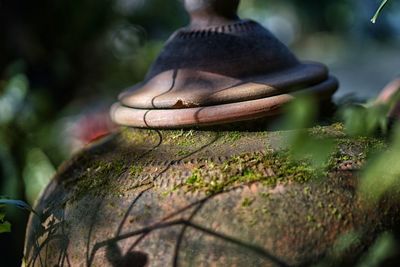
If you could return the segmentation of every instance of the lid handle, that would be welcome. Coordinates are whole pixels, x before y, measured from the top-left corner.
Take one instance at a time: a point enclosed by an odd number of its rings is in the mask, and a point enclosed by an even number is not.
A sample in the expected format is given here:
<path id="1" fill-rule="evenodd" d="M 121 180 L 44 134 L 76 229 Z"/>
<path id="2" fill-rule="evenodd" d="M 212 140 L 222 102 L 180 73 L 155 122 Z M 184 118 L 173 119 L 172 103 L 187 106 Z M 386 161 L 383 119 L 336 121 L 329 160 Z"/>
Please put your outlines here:
<path id="1" fill-rule="evenodd" d="M 237 11 L 241 0 L 185 0 L 185 7 L 187 11 L 191 17 L 191 27 L 199 27 L 216 26 L 228 23 L 235 20 L 238 20 Z"/>

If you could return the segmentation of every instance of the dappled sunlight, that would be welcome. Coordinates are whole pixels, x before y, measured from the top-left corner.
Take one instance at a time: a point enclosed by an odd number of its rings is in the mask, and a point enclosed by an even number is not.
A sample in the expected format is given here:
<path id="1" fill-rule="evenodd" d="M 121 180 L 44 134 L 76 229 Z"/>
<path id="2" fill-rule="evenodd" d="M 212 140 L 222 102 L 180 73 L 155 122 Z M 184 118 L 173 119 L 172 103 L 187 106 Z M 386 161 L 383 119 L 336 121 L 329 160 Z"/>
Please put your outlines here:
<path id="1" fill-rule="evenodd" d="M 298 258 L 327 267 L 332 262 L 349 262 L 355 266 L 380 266 L 399 257 L 398 206 L 400 191 L 400 102 L 399 98 L 400 0 L 337 0 L 311 1 L 245 0 L 240 2 L 238 15 L 218 16 L 208 9 L 210 20 L 204 19 L 203 9 L 190 16 L 184 11 L 184 1 L 146 0 L 125 0 L 37 1 L 2 1 L 0 5 L 0 197 L 0 243 L 2 250 L 1 266 L 19 266 L 22 258 L 25 223 L 31 212 L 24 265 L 46 266 L 54 258 L 60 266 L 73 266 L 74 255 L 81 255 L 80 266 L 96 265 L 100 257 L 111 266 L 151 266 L 155 261 L 177 266 L 181 263 L 200 265 L 214 261 L 226 266 L 237 264 L 291 266 Z M 152 129 L 146 130 L 120 128 L 114 123 Z M 253 38 L 263 26 L 269 30 L 262 38 Z M 174 51 L 162 47 L 174 41 L 180 43 Z M 270 48 L 273 42 L 287 45 Z M 38 214 L 31 208 L 38 201 Z M 158 64 L 167 58 L 171 64 Z M 57 255 L 47 254 L 57 248 Z M 209 259 L 199 259 L 203 252 Z M 214 44 L 226 44 L 220 49 Z M 341 89 L 336 91 L 338 79 Z"/>

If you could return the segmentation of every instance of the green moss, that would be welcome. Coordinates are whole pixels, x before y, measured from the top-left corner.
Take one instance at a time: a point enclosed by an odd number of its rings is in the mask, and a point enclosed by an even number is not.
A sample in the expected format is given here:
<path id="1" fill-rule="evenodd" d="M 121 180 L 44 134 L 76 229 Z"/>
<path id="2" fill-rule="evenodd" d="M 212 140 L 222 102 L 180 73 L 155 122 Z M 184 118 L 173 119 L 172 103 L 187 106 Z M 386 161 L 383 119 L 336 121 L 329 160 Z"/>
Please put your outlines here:
<path id="1" fill-rule="evenodd" d="M 74 185 L 74 189 L 73 200 L 77 200 L 84 196 L 88 194 L 92 194 L 97 196 L 102 195 L 121 195 L 121 193 L 118 189 L 119 187 L 116 180 L 126 169 L 123 161 L 119 159 L 114 161 L 98 160 L 94 160 L 88 164 L 90 165 L 85 169 L 77 179 L 70 182 L 71 183 L 66 183 L 66 187 Z M 74 183 L 72 182 L 77 181 Z"/>
<path id="2" fill-rule="evenodd" d="M 250 228 L 251 227 L 255 226 L 258 222 L 258 220 L 254 218 L 252 219 L 250 219 L 249 224 Z"/>
<path id="3" fill-rule="evenodd" d="M 319 138 L 328 137 L 344 137 L 345 135 L 345 128 L 343 124 L 341 123 L 335 123 L 328 126 L 313 126 L 315 127 L 309 129 L 308 132 L 312 135 Z"/>
<path id="4" fill-rule="evenodd" d="M 194 130 L 184 131 L 186 130 L 179 130 L 177 131 L 164 131 L 162 135 L 164 140 L 162 141 L 166 144 L 173 144 L 182 147 L 190 147 L 196 144 L 196 140 L 197 140 L 196 136 L 198 136 Z"/>
<path id="5" fill-rule="evenodd" d="M 138 130 L 138 129 L 127 128 L 123 128 L 120 133 L 120 137 L 122 141 L 131 144 L 129 143 L 144 144 L 149 144 L 153 145 L 158 143 L 159 141 L 160 143 L 160 136 L 157 131 L 152 130 L 142 129 Z"/>
<path id="6" fill-rule="evenodd" d="M 291 181 L 304 183 L 316 177 L 317 172 L 306 161 L 295 161 L 289 158 L 289 152 L 272 152 L 266 155 L 259 153 L 249 155 L 234 156 L 220 164 L 215 164 L 211 162 L 206 162 L 205 166 L 200 169 L 195 169 L 185 182 L 184 187 L 189 191 L 202 191 L 208 194 L 214 194 L 220 192 L 238 185 L 246 184 L 254 182 L 261 182 L 268 186 L 272 186 L 278 183 L 283 183 Z"/>
<path id="7" fill-rule="evenodd" d="M 316 222 L 316 220 L 313 215 L 309 215 L 311 214 L 307 215 L 306 219 L 307 221 L 307 222 L 311 223 L 312 222 Z"/>
<path id="8" fill-rule="evenodd" d="M 305 188 L 304 186 L 303 193 L 306 197 L 307 196 L 311 196 L 311 188 L 307 186 Z"/>
<path id="9" fill-rule="evenodd" d="M 173 189 L 167 190 L 161 193 L 161 196 L 166 197 L 175 192 L 181 187 L 178 186 L 174 186 L 176 187 L 171 188 Z"/>
<path id="10" fill-rule="evenodd" d="M 252 205 L 254 201 L 254 199 L 247 198 L 244 198 L 243 202 L 242 200 L 242 207 L 248 207 Z"/>
<path id="11" fill-rule="evenodd" d="M 139 175 L 143 172 L 143 166 L 137 165 L 132 165 L 129 169 L 129 174 L 131 177 L 135 177 Z"/>
<path id="12" fill-rule="evenodd" d="M 385 147 L 385 143 L 378 139 L 362 137 L 354 138 L 348 138 L 342 135 L 343 125 L 337 124 L 327 127 L 314 127 L 311 131 L 319 137 L 334 136 L 338 145 L 329 162 L 326 166 L 316 167 L 310 164 L 310 159 L 293 159 L 293 153 L 280 147 L 274 148 L 280 151 L 273 151 L 270 147 L 264 148 L 264 153 L 247 153 L 230 157 L 222 163 L 202 160 L 202 164 L 192 171 L 184 184 L 173 190 L 183 187 L 189 191 L 200 191 L 213 194 L 227 190 L 236 186 L 256 182 L 260 182 L 268 187 L 292 182 L 305 183 L 317 177 L 322 177 L 329 171 L 336 168 L 343 162 L 364 161 L 372 151 L 379 150 Z M 95 160 L 91 159 L 86 161 L 82 158 L 81 163 L 85 166 L 80 177 L 76 178 L 76 195 L 80 196 L 85 192 L 97 194 L 108 191 L 118 191 L 116 181 L 122 172 L 127 171 L 131 177 L 139 176 L 143 171 L 143 167 L 137 165 L 129 166 L 124 166 L 124 160 L 118 159 L 109 161 L 105 159 Z M 158 142 L 162 135 L 162 143 L 159 150 L 166 149 L 175 156 L 180 157 L 188 155 L 194 147 L 211 138 L 213 133 L 180 130 L 176 131 L 164 131 L 125 129 L 121 131 L 122 139 L 135 146 L 140 143 Z M 216 149 L 224 143 L 245 143 L 247 133 L 237 132 L 226 132 L 219 135 L 219 139 L 210 150 Z M 265 135 L 269 135 L 268 144 L 279 141 L 282 134 L 278 133 L 266 133 L 260 132 L 257 138 L 261 138 Z M 149 162 L 158 157 L 158 152 L 147 154 L 145 160 Z"/>
<path id="13" fill-rule="evenodd" d="M 270 212 L 268 208 L 267 207 L 263 207 L 261 210 L 262 214 L 264 215 L 268 215 Z"/>
<path id="14" fill-rule="evenodd" d="M 205 165 L 198 169 L 194 170 L 188 178 L 184 186 L 188 191 L 202 191 L 208 194 L 213 194 L 227 190 L 235 186 L 256 182 L 260 182 L 267 186 L 272 187 L 279 183 L 287 183 L 291 182 L 306 183 L 314 178 L 326 176 L 328 172 L 335 169 L 343 162 L 356 162 L 364 160 L 370 152 L 385 147 L 382 141 L 372 138 L 350 138 L 338 137 L 338 145 L 336 151 L 332 155 L 327 165 L 316 167 L 311 164 L 309 159 L 295 159 L 291 156 L 291 152 L 287 150 L 277 151 L 266 150 L 267 154 L 256 153 L 233 156 L 225 161 L 221 164 L 217 164 L 210 161 L 206 161 Z M 304 194 L 311 198 L 310 187 L 305 187 Z M 338 125 L 333 128 L 337 131 L 342 130 L 342 126 Z"/>
<path id="15" fill-rule="evenodd" d="M 239 140 L 240 138 L 241 140 L 242 134 L 240 132 L 236 131 L 231 131 L 233 132 L 228 132 L 224 135 L 223 142 L 228 143 L 233 143 Z"/>
<path id="16" fill-rule="evenodd" d="M 193 171 L 191 176 L 186 180 L 186 184 L 189 185 L 193 186 L 199 183 L 202 183 L 203 182 L 201 177 L 200 176 L 200 171 L 201 170 L 197 169 Z"/>
<path id="17" fill-rule="evenodd" d="M 338 167 L 342 163 L 346 162 L 350 162 L 358 164 L 364 163 L 367 158 L 371 155 L 377 152 L 381 151 L 387 147 L 387 144 L 383 140 L 369 137 L 359 137 L 351 138 L 345 137 L 347 138 L 339 138 L 337 148 L 333 155 L 331 157 L 328 164 L 328 169 L 334 169 Z"/>
<path id="18" fill-rule="evenodd" d="M 191 153 L 191 151 L 189 150 L 184 149 L 177 151 L 176 155 L 179 157 L 184 157 Z"/>
<path id="19" fill-rule="evenodd" d="M 331 128 L 334 130 L 336 130 L 336 131 L 344 133 L 345 129 L 345 127 L 343 123 L 341 123 L 337 122 L 339 123 L 334 123 L 329 126 Z"/>

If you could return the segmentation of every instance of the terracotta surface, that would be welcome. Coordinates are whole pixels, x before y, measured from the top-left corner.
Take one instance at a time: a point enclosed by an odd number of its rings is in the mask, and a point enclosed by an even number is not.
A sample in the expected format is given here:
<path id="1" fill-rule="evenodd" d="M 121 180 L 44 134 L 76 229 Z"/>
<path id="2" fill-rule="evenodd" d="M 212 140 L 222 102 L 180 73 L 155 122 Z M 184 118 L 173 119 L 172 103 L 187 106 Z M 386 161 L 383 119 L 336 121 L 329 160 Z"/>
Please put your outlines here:
<path id="1" fill-rule="evenodd" d="M 395 97 L 399 94 L 400 88 L 400 78 L 398 78 L 392 81 L 384 87 L 378 97 L 377 102 L 380 103 L 386 103 L 392 100 L 394 96 Z"/>
<path id="2" fill-rule="evenodd" d="M 337 86 L 337 82 L 335 78 L 330 78 L 325 81 L 308 89 L 285 94 L 281 94 L 260 99 L 212 106 L 172 109 L 142 109 L 130 108 L 116 103 L 112 108 L 110 113 L 113 120 L 123 125 L 144 128 L 162 128 L 164 129 L 171 128 L 198 127 L 205 126 L 250 120 L 266 117 L 271 117 L 279 115 L 282 111 L 282 106 L 292 101 L 298 94 L 304 94 L 316 97 L 322 103 L 330 103 L 331 96 L 336 90 Z M 185 105 L 180 99 L 176 105 Z"/>
<path id="3" fill-rule="evenodd" d="M 320 138 L 333 137 L 339 144 L 330 168 L 325 177 L 311 178 L 307 176 L 307 169 L 303 164 L 290 164 L 284 154 L 291 132 L 233 132 L 125 130 L 100 144 L 88 148 L 63 166 L 44 192 L 36 207 L 40 217 L 32 216 L 28 225 L 25 252 L 26 266 L 300 266 L 307 266 L 312 262 L 317 262 L 335 255 L 351 264 L 370 245 L 381 232 L 392 229 L 399 221 L 399 210 L 391 198 L 378 206 L 370 205 L 356 194 L 358 177 L 356 171 L 365 158 L 368 148 L 373 148 L 377 140 L 346 138 L 337 125 L 330 127 L 320 127 L 310 130 Z M 341 239 L 357 232 L 355 240 L 342 250 L 335 249 Z"/>

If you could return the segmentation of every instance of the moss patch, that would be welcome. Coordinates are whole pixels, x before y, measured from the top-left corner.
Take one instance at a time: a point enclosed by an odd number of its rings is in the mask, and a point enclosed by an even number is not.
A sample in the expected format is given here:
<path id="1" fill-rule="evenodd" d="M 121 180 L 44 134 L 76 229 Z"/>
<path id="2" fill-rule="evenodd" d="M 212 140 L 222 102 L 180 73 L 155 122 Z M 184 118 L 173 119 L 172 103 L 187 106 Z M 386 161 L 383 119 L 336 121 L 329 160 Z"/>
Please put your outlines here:
<path id="1" fill-rule="evenodd" d="M 345 135 L 345 129 L 343 124 L 341 123 L 335 123 L 329 126 L 314 126 L 313 128 L 309 129 L 309 131 L 313 136 L 320 137 L 344 137 Z"/>
<path id="2" fill-rule="evenodd" d="M 129 167 L 129 175 L 132 177 L 136 177 L 142 173 L 144 169 L 143 166 L 139 165 L 133 165 Z"/>
<path id="3" fill-rule="evenodd" d="M 163 135 L 166 143 L 170 143 L 175 144 L 179 146 L 187 147 L 192 146 L 196 144 L 196 138 L 193 130 L 188 131 L 180 130 L 178 131 L 168 131 Z"/>
<path id="4" fill-rule="evenodd" d="M 203 191 L 209 194 L 215 194 L 238 185 L 254 182 L 262 182 L 266 185 L 276 185 L 277 183 L 294 182 L 299 182 L 304 183 L 317 176 L 318 171 L 312 168 L 310 164 L 306 161 L 294 160 L 291 159 L 288 152 L 272 152 L 265 155 L 258 153 L 247 155 L 235 156 L 230 158 L 221 164 L 216 164 L 212 162 L 206 162 L 202 168 L 195 169 L 187 179 L 183 186 L 187 191 Z"/>
<path id="5" fill-rule="evenodd" d="M 127 142 L 142 143 L 156 143 L 160 141 L 160 137 L 157 133 L 157 131 L 151 130 L 133 130 L 130 128 L 123 128 L 120 133 L 121 140 L 123 140 Z"/>
<path id="6" fill-rule="evenodd" d="M 254 199 L 248 198 L 244 198 L 244 200 L 242 202 L 242 207 L 248 207 L 252 205 L 254 201 Z"/>
<path id="7" fill-rule="evenodd" d="M 117 178 L 124 172 L 127 171 L 123 161 L 119 159 L 111 161 L 107 161 L 104 159 L 99 160 L 92 160 L 89 164 L 85 171 L 81 172 L 81 175 L 75 179 L 67 182 L 66 187 L 74 185 L 73 197 L 72 200 L 78 200 L 84 196 L 88 194 L 97 196 L 108 195 L 121 195 L 120 187 L 117 182 Z"/>
<path id="8" fill-rule="evenodd" d="M 231 131 L 233 132 L 228 132 L 224 135 L 223 140 L 223 142 L 232 144 L 233 143 L 237 141 L 242 138 L 242 136 L 241 132 L 235 131 Z"/>
<path id="9" fill-rule="evenodd" d="M 337 140 L 338 144 L 335 153 L 331 157 L 328 164 L 328 169 L 336 169 L 343 163 L 347 162 L 351 162 L 360 165 L 362 165 L 367 159 L 369 157 L 375 153 L 383 150 L 387 148 L 387 144 L 383 140 L 369 137 L 357 137 L 353 138 L 341 138 Z"/>
<path id="10" fill-rule="evenodd" d="M 267 133 L 227 132 L 221 133 L 194 131 L 163 131 L 123 129 L 114 143 L 90 154 L 86 153 L 77 160 L 80 164 L 80 169 L 65 173 L 64 176 L 72 178 L 67 180 L 65 184 L 75 188 L 75 198 L 79 198 L 86 194 L 103 195 L 107 194 L 120 195 L 122 186 L 118 183 L 123 172 L 127 172 L 127 178 L 135 178 L 145 172 L 143 166 L 149 163 L 158 162 L 173 162 L 193 152 L 193 147 L 198 147 L 216 138 L 216 142 L 192 156 L 196 163 L 191 163 L 190 168 L 194 168 L 187 177 L 185 181 L 174 190 L 183 189 L 189 191 L 200 191 L 213 194 L 227 190 L 236 186 L 257 182 L 261 182 L 267 186 L 274 186 L 280 183 L 305 183 L 317 177 L 324 177 L 327 172 L 337 169 L 342 163 L 364 161 L 371 152 L 385 148 L 385 143 L 379 139 L 362 137 L 356 138 L 347 138 L 343 133 L 343 127 L 340 123 L 329 127 L 315 127 L 310 130 L 312 134 L 322 138 L 333 138 L 338 145 L 335 151 L 331 156 L 328 164 L 319 168 L 314 167 L 307 158 L 301 159 L 295 159 L 289 150 L 283 146 L 272 149 L 270 145 L 286 139 L 285 133 Z M 148 147 L 160 142 L 162 138 L 161 144 L 149 152 Z M 231 143 L 241 146 L 232 148 Z M 264 152 L 245 152 L 250 150 Z M 136 163 L 132 166 L 133 157 Z M 220 155 L 224 156 L 221 163 Z M 224 157 L 230 154 L 235 156 Z M 141 153 L 146 156 L 141 157 Z M 178 168 L 188 168 L 182 166 Z"/>
<path id="11" fill-rule="evenodd" d="M 202 191 L 208 194 L 213 194 L 222 192 L 238 185 L 247 184 L 254 182 L 261 182 L 267 186 L 274 186 L 278 184 L 293 183 L 305 183 L 313 179 L 326 176 L 326 174 L 339 168 L 342 163 L 349 162 L 358 164 L 360 168 L 363 161 L 374 151 L 378 151 L 385 148 L 385 143 L 379 139 L 363 137 L 353 138 L 347 138 L 342 136 L 336 139 L 337 144 L 335 152 L 331 155 L 328 162 L 324 166 L 318 167 L 312 165 L 307 157 L 300 159 L 293 158 L 290 150 L 273 151 L 268 148 L 266 154 L 259 153 L 245 154 L 231 157 L 222 163 L 215 163 L 211 161 L 206 161 L 204 165 L 192 171 L 191 175 L 187 179 L 183 186 L 188 191 Z M 330 136 L 334 135 L 339 136 L 342 129 L 339 125 L 324 133 Z"/>

